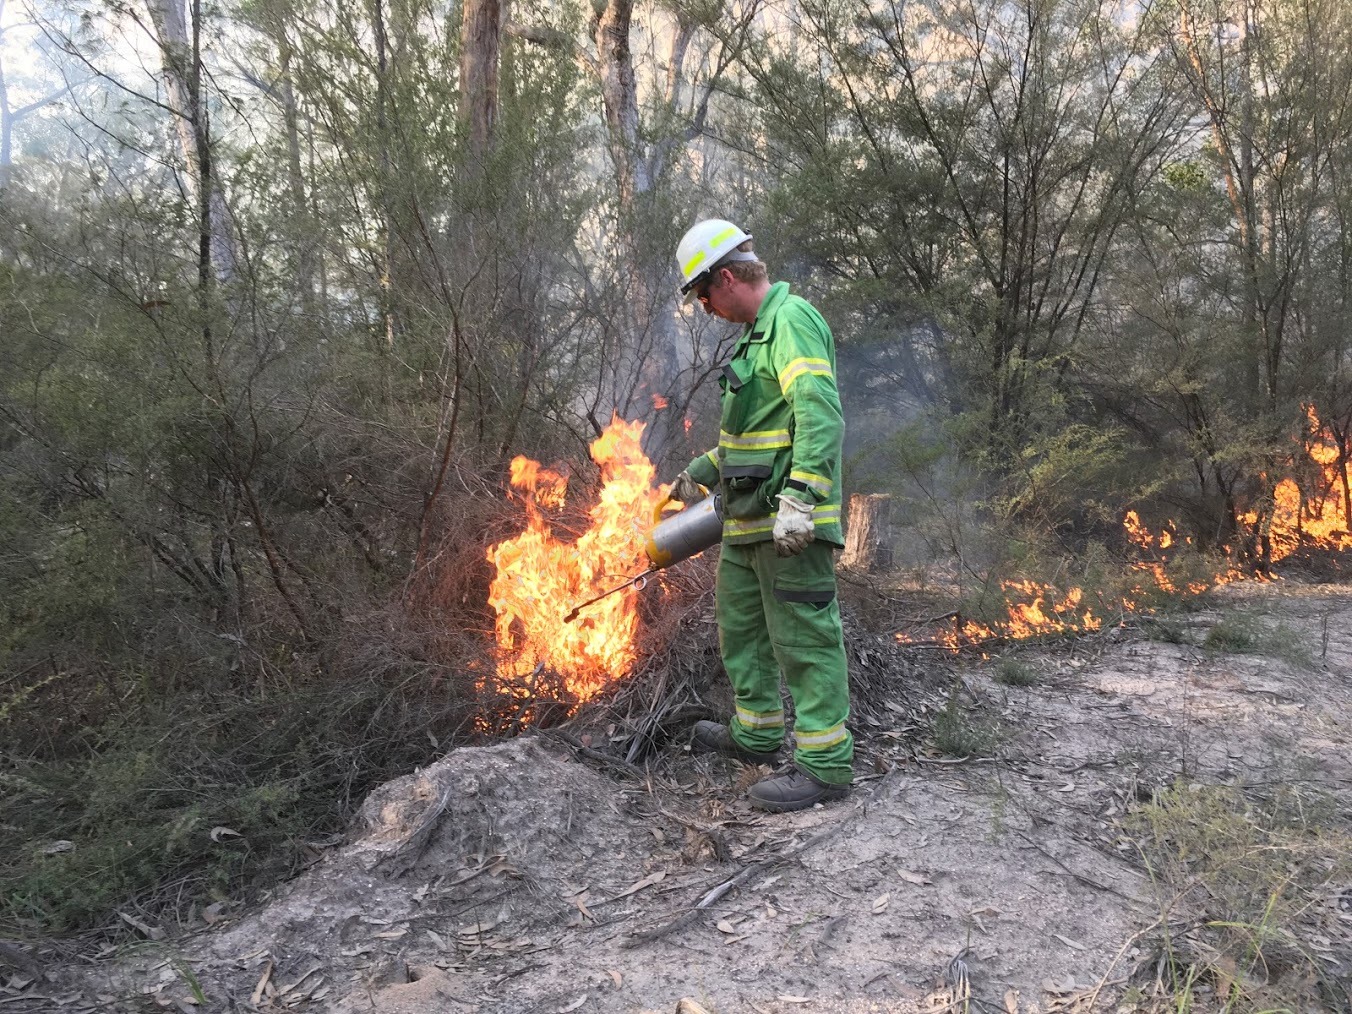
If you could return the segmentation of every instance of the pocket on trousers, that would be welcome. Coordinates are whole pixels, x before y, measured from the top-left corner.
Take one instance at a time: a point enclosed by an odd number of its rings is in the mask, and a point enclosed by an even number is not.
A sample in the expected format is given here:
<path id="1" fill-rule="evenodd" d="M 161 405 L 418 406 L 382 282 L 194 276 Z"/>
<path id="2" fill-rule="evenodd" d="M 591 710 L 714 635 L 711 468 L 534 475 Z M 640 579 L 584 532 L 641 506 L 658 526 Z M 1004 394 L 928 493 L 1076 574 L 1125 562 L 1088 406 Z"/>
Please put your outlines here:
<path id="1" fill-rule="evenodd" d="M 832 555 L 821 547 L 810 547 L 799 556 L 777 559 L 772 591 L 779 610 L 785 621 L 777 639 L 784 645 L 826 647 L 836 645 L 841 637 Z"/>

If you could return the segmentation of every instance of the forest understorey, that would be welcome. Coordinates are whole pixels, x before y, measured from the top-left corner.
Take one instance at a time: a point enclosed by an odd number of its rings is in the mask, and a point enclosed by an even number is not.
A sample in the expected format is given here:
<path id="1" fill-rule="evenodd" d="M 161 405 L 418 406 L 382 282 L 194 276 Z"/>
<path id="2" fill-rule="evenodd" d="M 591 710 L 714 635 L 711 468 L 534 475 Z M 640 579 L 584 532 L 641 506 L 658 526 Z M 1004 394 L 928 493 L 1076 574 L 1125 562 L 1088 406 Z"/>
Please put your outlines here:
<path id="1" fill-rule="evenodd" d="M 0 1011 L 283 1011 L 522 1014 L 581 1012 L 1006 1012 L 1208 1010 L 1352 1010 L 1352 587 L 1291 581 L 1232 585 L 1211 594 L 1200 610 L 1055 644 L 992 647 L 989 658 L 899 647 L 889 636 L 849 627 L 858 782 L 848 801 L 791 815 L 755 813 L 741 790 L 764 772 L 687 751 L 681 731 L 686 713 L 648 731 L 657 747 L 640 765 L 625 762 L 621 734 L 600 709 L 493 746 L 462 748 L 371 793 L 347 839 L 323 848 L 311 868 L 255 906 L 220 909 L 198 933 L 79 954 L 56 944 L 27 949 L 0 972 Z"/>

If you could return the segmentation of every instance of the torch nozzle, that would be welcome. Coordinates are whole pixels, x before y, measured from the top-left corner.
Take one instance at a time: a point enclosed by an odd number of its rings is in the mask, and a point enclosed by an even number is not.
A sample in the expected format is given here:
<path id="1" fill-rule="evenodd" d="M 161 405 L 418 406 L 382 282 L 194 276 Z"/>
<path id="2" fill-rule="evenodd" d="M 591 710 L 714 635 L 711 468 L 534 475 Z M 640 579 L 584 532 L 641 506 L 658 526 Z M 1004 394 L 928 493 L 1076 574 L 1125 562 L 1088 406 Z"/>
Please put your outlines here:
<path id="1" fill-rule="evenodd" d="M 654 572 L 655 568 L 651 568 L 627 580 L 621 584 L 598 595 L 575 605 L 564 617 L 564 622 L 569 623 L 576 620 L 581 610 L 611 595 L 633 586 L 640 590 L 645 586 L 647 577 Z"/>

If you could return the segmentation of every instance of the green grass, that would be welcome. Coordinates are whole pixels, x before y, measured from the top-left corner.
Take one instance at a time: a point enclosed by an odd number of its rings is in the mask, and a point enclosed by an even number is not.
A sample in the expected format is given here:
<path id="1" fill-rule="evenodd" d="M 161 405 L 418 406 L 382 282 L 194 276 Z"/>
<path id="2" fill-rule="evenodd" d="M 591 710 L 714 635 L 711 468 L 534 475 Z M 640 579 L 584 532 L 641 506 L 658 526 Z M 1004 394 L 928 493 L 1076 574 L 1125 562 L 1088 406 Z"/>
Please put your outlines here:
<path id="1" fill-rule="evenodd" d="M 1216 653 L 1239 654 L 1260 654 L 1282 659 L 1297 669 L 1312 670 L 1316 668 L 1314 650 L 1309 637 L 1298 630 L 1283 623 L 1269 625 L 1254 615 L 1245 613 L 1233 613 L 1225 616 L 1208 632 L 1202 646 L 1206 650 Z"/>
<path id="2" fill-rule="evenodd" d="M 190 686 L 179 693 L 142 693 L 136 673 L 117 677 L 124 697 L 66 735 L 58 749 L 44 750 L 33 739 L 0 755 L 0 872 L 0 929 L 59 934 L 117 925 L 119 908 L 167 928 L 214 901 L 242 901 L 259 889 L 294 873 L 306 859 L 305 841 L 342 829 L 367 789 L 428 760 L 430 724 L 445 717 L 411 680 L 392 685 L 374 677 L 365 681 L 315 680 L 273 687 L 262 701 L 246 687 L 209 696 Z M 453 691 L 439 702 L 444 709 L 456 707 Z M 41 707 L 41 692 L 22 704 Z M 216 826 L 238 833 L 211 837 Z M 73 843 L 67 850 L 51 848 L 57 840 Z"/>
<path id="3" fill-rule="evenodd" d="M 1338 801 L 1327 794 L 1292 785 L 1279 785 L 1260 794 L 1231 786 L 1176 784 L 1126 817 L 1122 826 L 1133 839 L 1159 898 L 1157 982 L 1134 988 L 1130 1009 L 1146 1012 L 1204 1009 L 1236 1014 L 1312 1009 L 1350 984 L 1335 982 L 1306 943 L 1311 903 L 1352 875 L 1352 838 Z"/>
<path id="4" fill-rule="evenodd" d="M 972 715 L 961 708 L 956 690 L 950 697 L 944 709 L 935 718 L 932 729 L 934 746 L 946 755 L 956 757 L 988 756 L 999 743 L 1000 738 L 998 724 Z"/>
<path id="5" fill-rule="evenodd" d="M 1020 687 L 1027 687 L 1035 685 L 1038 681 L 1038 673 L 1033 666 L 1021 660 L 1008 656 L 1004 656 L 997 662 L 994 679 L 1005 686 Z"/>

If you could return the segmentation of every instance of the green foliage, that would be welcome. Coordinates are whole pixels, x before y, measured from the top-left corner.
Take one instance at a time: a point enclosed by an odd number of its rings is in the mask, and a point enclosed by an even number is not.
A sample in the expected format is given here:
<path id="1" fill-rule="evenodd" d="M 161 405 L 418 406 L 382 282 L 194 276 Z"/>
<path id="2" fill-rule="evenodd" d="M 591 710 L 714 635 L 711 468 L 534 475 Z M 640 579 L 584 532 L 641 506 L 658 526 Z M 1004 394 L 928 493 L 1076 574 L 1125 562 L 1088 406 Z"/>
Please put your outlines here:
<path id="1" fill-rule="evenodd" d="M 1275 779 L 1275 787 L 1260 796 L 1232 786 L 1178 784 L 1158 792 L 1125 820 L 1160 896 L 1166 926 L 1177 899 L 1189 897 L 1204 911 L 1206 938 L 1203 942 L 1175 939 L 1166 929 L 1162 946 L 1173 1001 L 1187 1006 L 1206 989 L 1224 1001 L 1226 1011 L 1253 1012 L 1287 1009 L 1315 999 L 1312 988 L 1325 974 L 1304 943 L 1302 916 L 1310 897 L 1352 874 L 1352 844 L 1333 797 Z"/>
<path id="2" fill-rule="evenodd" d="M 1253 614 L 1237 612 L 1227 614 L 1208 631 L 1202 646 L 1211 652 L 1235 654 L 1261 654 L 1282 659 L 1297 668 L 1311 670 L 1315 668 L 1313 649 L 1301 632 L 1285 624 L 1269 624 Z"/>
<path id="3" fill-rule="evenodd" d="M 1003 656 L 997 661 L 995 676 L 996 681 L 1007 686 L 1018 687 L 1027 687 L 1035 685 L 1038 681 L 1038 674 L 1032 665 L 1012 656 Z"/>
<path id="4" fill-rule="evenodd" d="M 0 847 L 12 858 L 0 875 L 0 923 L 21 921 L 60 933 L 105 925 L 116 908 L 133 904 L 164 919 L 185 916 L 189 905 L 222 900 L 238 902 L 306 862 L 304 842 L 341 830 L 365 789 L 427 761 L 432 728 L 445 732 L 463 720 L 465 700 L 411 681 L 391 684 L 371 678 L 275 687 L 262 698 L 241 685 L 228 695 L 183 685 L 174 695 L 154 690 L 145 673 L 110 674 L 110 681 L 126 689 L 101 719 L 91 718 L 54 756 L 7 754 L 0 775 L 0 803 L 6 816 L 0 827 Z M 8 730 L 40 724 L 36 717 L 54 704 L 40 689 L 27 714 L 10 713 Z M 57 840 L 74 843 L 67 852 L 48 849 Z"/>
<path id="5" fill-rule="evenodd" d="M 1188 160 L 1168 164 L 1163 167 L 1163 176 L 1166 182 L 1178 190 L 1187 191 L 1198 191 L 1208 184 L 1207 176 L 1203 168 L 1196 161 Z"/>
<path id="6" fill-rule="evenodd" d="M 1000 729 L 995 722 L 972 714 L 964 709 L 959 699 L 959 693 L 955 690 L 950 696 L 944 709 L 935 716 L 932 729 L 934 745 L 942 753 L 955 757 L 987 756 L 994 750 L 1000 739 Z"/>

